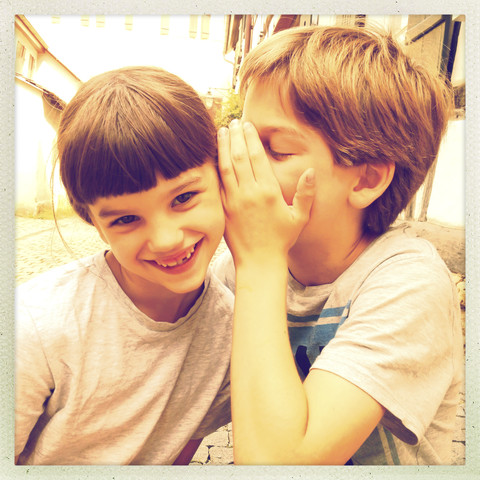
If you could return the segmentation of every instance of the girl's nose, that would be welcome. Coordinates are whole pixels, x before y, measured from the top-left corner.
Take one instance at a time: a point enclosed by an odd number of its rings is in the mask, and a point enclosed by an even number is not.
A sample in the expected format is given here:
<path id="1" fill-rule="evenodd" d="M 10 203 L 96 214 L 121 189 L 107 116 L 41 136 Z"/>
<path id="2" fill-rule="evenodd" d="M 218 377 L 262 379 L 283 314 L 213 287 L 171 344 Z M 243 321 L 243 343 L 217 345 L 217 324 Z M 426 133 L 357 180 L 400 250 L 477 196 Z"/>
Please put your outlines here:
<path id="1" fill-rule="evenodd" d="M 166 253 L 174 250 L 183 244 L 184 236 L 183 228 L 176 222 L 172 221 L 167 221 L 164 219 L 163 221 L 159 221 L 152 224 L 149 229 L 147 242 L 149 250 L 153 252 Z"/>

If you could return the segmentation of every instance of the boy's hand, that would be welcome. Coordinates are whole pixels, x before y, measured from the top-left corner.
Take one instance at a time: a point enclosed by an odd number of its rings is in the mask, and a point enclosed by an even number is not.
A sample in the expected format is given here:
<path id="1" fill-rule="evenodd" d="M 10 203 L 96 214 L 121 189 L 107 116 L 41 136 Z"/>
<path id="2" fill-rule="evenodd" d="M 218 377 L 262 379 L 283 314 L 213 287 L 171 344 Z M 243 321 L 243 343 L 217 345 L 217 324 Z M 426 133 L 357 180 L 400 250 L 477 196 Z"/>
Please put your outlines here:
<path id="1" fill-rule="evenodd" d="M 287 205 L 257 132 L 251 123 L 242 124 L 238 121 L 233 121 L 229 129 L 223 128 L 218 131 L 218 146 L 219 168 L 223 186 L 222 198 L 226 216 L 226 240 L 237 266 L 247 261 L 262 262 L 274 255 L 279 254 L 286 258 L 289 249 L 293 246 L 304 226 L 308 222 L 314 195 L 314 169 L 309 169 L 303 173 L 298 182 L 297 189 L 291 206 Z"/>

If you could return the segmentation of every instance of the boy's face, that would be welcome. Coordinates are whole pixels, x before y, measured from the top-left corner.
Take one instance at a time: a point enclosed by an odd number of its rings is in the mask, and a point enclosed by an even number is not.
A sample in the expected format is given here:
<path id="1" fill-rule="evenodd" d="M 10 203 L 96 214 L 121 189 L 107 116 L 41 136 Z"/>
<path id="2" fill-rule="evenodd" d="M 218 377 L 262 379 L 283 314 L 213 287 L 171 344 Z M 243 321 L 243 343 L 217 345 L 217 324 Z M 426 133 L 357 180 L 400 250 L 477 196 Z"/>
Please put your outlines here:
<path id="1" fill-rule="evenodd" d="M 318 244 L 319 239 L 331 236 L 333 241 L 335 226 L 339 224 L 339 220 L 352 214 L 347 199 L 359 171 L 355 166 L 347 168 L 335 164 L 332 152 L 320 133 L 297 119 L 291 106 L 285 96 L 281 96 L 278 88 L 270 83 L 256 81 L 248 87 L 243 110 L 243 120 L 253 123 L 257 130 L 273 169 L 275 175 L 279 182 L 285 201 L 291 205 L 300 175 L 309 167 L 314 167 L 316 174 L 316 192 L 309 222 L 298 239 L 297 244 L 311 245 Z"/>
<path id="2" fill-rule="evenodd" d="M 89 206 L 92 220 L 104 241 L 110 245 L 112 253 L 121 267 L 123 281 L 136 283 L 137 287 L 143 285 L 147 288 L 163 287 L 173 293 L 186 293 L 195 291 L 202 285 L 211 259 L 224 233 L 225 221 L 219 190 L 219 184 L 216 169 L 210 161 L 201 166 L 185 171 L 175 178 L 167 180 L 158 174 L 156 186 L 149 190 L 131 194 L 98 198 L 94 204 Z"/>

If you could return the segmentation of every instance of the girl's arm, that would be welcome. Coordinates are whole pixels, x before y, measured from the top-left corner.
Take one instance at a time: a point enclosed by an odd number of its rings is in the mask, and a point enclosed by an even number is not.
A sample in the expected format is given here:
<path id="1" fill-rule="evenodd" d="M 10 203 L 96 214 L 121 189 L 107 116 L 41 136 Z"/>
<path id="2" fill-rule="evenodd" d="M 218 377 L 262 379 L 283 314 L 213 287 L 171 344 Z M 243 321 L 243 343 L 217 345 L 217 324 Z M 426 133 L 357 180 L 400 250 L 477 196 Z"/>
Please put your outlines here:
<path id="1" fill-rule="evenodd" d="M 219 133 L 219 165 L 223 186 L 223 197 L 227 220 L 226 240 L 233 254 L 236 268 L 236 292 L 231 372 L 232 410 L 235 462 L 241 464 L 343 464 L 355 453 L 381 419 L 384 409 L 374 399 L 357 387 L 334 374 L 313 369 L 303 384 L 298 374 L 289 341 L 287 325 L 286 293 L 288 269 L 287 254 L 308 219 L 315 188 L 311 172 L 306 172 L 300 179 L 292 206 L 286 205 L 259 138 L 252 125 L 232 124 L 229 132 L 223 129 Z"/>
<path id="2" fill-rule="evenodd" d="M 173 464 L 174 465 L 188 465 L 196 452 L 203 439 L 191 439 L 186 445 L 181 452 Z"/>
<path id="3" fill-rule="evenodd" d="M 44 411 L 47 400 L 55 389 L 55 384 L 50 367 L 44 354 L 43 347 L 28 309 L 24 307 L 22 299 L 28 295 L 20 289 L 16 291 L 18 308 L 16 313 L 15 352 L 15 464 L 24 449 L 33 428 Z"/>

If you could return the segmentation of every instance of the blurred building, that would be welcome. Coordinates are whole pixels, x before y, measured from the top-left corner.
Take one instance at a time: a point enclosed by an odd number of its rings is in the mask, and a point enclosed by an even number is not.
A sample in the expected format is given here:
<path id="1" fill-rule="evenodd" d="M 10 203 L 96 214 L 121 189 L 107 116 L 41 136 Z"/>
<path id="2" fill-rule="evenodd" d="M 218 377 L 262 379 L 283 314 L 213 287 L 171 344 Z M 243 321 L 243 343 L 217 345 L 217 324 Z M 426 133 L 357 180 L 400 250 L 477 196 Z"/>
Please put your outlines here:
<path id="1" fill-rule="evenodd" d="M 46 44 L 27 19 L 22 15 L 17 15 L 15 20 L 16 59 L 15 66 L 15 124 L 16 212 L 33 215 L 51 207 L 50 181 L 51 165 L 51 155 L 61 111 L 74 94 L 81 83 L 80 79 L 51 53 Z"/>

